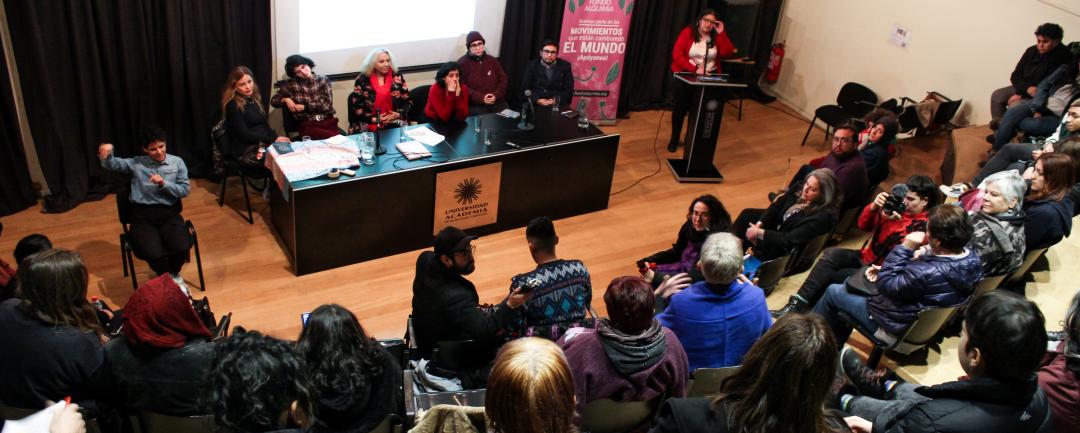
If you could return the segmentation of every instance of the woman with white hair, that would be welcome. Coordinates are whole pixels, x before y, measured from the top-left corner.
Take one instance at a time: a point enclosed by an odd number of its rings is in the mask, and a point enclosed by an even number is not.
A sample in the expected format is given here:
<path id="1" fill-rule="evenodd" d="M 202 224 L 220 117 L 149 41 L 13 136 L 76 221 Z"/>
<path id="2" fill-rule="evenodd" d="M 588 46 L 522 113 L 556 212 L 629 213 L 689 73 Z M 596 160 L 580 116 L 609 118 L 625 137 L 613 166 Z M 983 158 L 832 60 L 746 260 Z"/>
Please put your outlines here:
<path id="1" fill-rule="evenodd" d="M 687 354 L 690 371 L 705 367 L 710 368 L 740 365 L 744 355 L 758 338 L 768 330 L 772 322 L 766 303 L 763 290 L 750 283 L 743 274 L 743 251 L 740 239 L 729 233 L 718 233 L 709 236 L 704 243 L 697 265 L 706 280 L 694 284 L 671 297 L 670 302 L 664 312 L 657 316 L 661 324 L 674 332 Z"/>
<path id="2" fill-rule="evenodd" d="M 1027 187 L 1026 183 L 1016 171 L 1009 170 L 993 174 L 986 178 L 982 196 L 983 202 L 979 210 L 971 215 L 974 232 L 968 247 L 978 254 L 983 267 L 984 276 L 1002 275 L 1013 271 L 1018 268 L 1023 260 L 1025 251 L 1025 235 L 1024 226 L 1025 216 L 1022 210 L 1023 200 Z"/>
<path id="3" fill-rule="evenodd" d="M 349 133 L 353 134 L 366 131 L 375 131 L 381 128 L 397 127 L 408 124 L 407 114 L 412 105 L 409 95 L 409 90 L 404 77 L 398 72 L 391 52 L 385 48 L 376 48 L 370 52 L 361 65 L 360 72 L 354 83 L 354 90 L 348 98 Z"/>

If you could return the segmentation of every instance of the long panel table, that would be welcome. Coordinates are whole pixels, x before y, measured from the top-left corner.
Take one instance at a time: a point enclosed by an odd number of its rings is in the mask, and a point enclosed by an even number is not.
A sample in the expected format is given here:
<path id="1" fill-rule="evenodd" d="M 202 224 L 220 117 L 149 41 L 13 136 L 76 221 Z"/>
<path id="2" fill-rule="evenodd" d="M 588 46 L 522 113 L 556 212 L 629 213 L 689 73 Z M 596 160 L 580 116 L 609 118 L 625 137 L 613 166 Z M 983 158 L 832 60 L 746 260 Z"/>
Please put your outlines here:
<path id="1" fill-rule="evenodd" d="M 534 131 L 520 131 L 516 127 L 518 121 L 495 115 L 474 116 L 455 124 L 427 124 L 431 129 L 445 136 L 446 140 L 431 149 L 432 157 L 413 161 L 406 160 L 395 147 L 402 129 L 380 130 L 380 139 L 388 153 L 376 157 L 375 165 L 358 167 L 355 176 L 330 179 L 325 177 L 289 183 L 283 194 L 273 182 L 270 198 L 272 224 L 283 244 L 298 276 L 431 246 L 433 238 L 436 177 L 438 173 L 497 162 L 502 164 L 497 222 L 466 230 L 473 234 L 482 235 L 524 226 L 533 217 L 542 215 L 561 218 L 607 209 L 620 135 L 605 135 L 594 126 L 578 130 L 576 122 L 550 110 L 537 108 Z M 490 145 L 485 145 L 480 134 L 475 132 L 476 122 L 492 130 Z"/>

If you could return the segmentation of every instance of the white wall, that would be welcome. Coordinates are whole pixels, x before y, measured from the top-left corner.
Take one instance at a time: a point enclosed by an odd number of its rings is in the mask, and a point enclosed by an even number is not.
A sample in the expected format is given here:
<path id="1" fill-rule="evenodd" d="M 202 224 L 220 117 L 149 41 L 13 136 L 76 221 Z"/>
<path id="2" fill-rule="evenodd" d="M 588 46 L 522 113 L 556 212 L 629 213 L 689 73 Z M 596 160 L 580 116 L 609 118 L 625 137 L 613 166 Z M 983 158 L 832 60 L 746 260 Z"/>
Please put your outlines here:
<path id="1" fill-rule="evenodd" d="M 1043 22 L 1055 22 L 1064 28 L 1064 42 L 1080 40 L 1080 17 L 1036 0 L 786 0 L 776 38 L 787 42 L 779 83 L 765 87 L 809 119 L 818 106 L 833 103 L 841 86 L 848 81 L 859 82 L 873 89 L 881 99 L 906 96 L 919 100 L 932 89 L 954 99 L 963 98 L 966 102 L 955 122 L 983 124 L 989 121 L 989 97 L 992 90 L 1008 85 L 1009 75 L 1024 50 L 1034 43 L 1034 29 Z M 905 49 L 888 42 L 895 23 L 908 29 L 913 37 Z"/>

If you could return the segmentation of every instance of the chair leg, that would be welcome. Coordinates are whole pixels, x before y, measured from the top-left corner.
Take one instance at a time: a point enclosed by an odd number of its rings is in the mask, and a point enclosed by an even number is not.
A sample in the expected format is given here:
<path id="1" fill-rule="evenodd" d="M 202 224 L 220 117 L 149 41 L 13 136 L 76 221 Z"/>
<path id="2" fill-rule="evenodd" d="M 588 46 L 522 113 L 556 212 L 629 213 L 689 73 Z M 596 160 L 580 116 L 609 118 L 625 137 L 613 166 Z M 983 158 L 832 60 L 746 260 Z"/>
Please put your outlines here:
<path id="1" fill-rule="evenodd" d="M 742 94 L 741 93 L 738 102 L 738 114 L 737 119 L 740 123 L 741 122 L 743 110 L 743 104 L 744 98 Z"/>
<path id="2" fill-rule="evenodd" d="M 827 125 L 825 129 L 824 130 L 824 136 L 823 141 L 825 144 L 829 144 L 829 137 L 831 133 L 832 128 L 831 125 Z"/>
<path id="3" fill-rule="evenodd" d="M 221 180 L 221 184 L 218 201 L 219 207 L 223 206 L 225 200 L 225 196 L 228 180 L 228 171 L 226 171 Z"/>
<path id="4" fill-rule="evenodd" d="M 816 121 L 816 115 L 811 121 L 800 145 L 801 146 L 805 145 L 806 140 L 807 140 L 809 135 L 813 128 Z"/>
<path id="5" fill-rule="evenodd" d="M 247 211 L 247 216 L 246 221 L 253 225 L 253 219 L 252 212 L 248 190 L 248 181 L 245 175 L 241 171 L 240 175 L 240 179 L 243 189 L 244 199 Z"/>
<path id="6" fill-rule="evenodd" d="M 190 235 L 191 233 L 192 243 L 194 247 L 197 267 L 199 279 L 200 290 L 205 292 L 205 286 L 203 269 L 201 263 L 201 255 L 198 241 L 197 234 L 193 229 L 189 231 Z"/>
<path id="7" fill-rule="evenodd" d="M 884 351 L 882 347 L 875 345 L 867 361 L 867 366 L 872 369 L 876 369 L 879 364 Z"/>
<path id="8" fill-rule="evenodd" d="M 133 252 L 128 249 L 127 254 L 126 253 L 128 266 L 130 269 L 130 277 L 133 289 L 137 289 L 138 287 L 136 272 L 134 267 Z"/>
<path id="9" fill-rule="evenodd" d="M 128 263 L 126 257 L 124 245 L 125 241 L 123 233 L 119 237 L 119 241 L 121 256 L 122 266 L 123 272 L 123 276 L 126 277 L 129 275 L 128 267 Z"/>

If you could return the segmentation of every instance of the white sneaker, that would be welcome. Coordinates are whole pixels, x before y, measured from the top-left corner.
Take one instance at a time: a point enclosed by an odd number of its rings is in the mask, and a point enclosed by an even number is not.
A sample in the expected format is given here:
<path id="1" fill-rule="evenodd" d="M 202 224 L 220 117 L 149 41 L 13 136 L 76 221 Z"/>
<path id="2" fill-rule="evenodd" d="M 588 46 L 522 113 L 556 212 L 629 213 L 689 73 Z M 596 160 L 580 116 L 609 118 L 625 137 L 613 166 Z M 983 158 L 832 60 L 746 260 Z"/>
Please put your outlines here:
<path id="1" fill-rule="evenodd" d="M 182 291 L 185 295 L 190 297 L 189 291 L 183 279 L 180 275 L 170 274 L 173 280 Z"/>
<path id="2" fill-rule="evenodd" d="M 948 197 L 953 198 L 958 198 L 965 192 L 970 188 L 964 183 L 957 183 L 952 185 L 943 185 L 939 186 L 939 190 Z"/>

